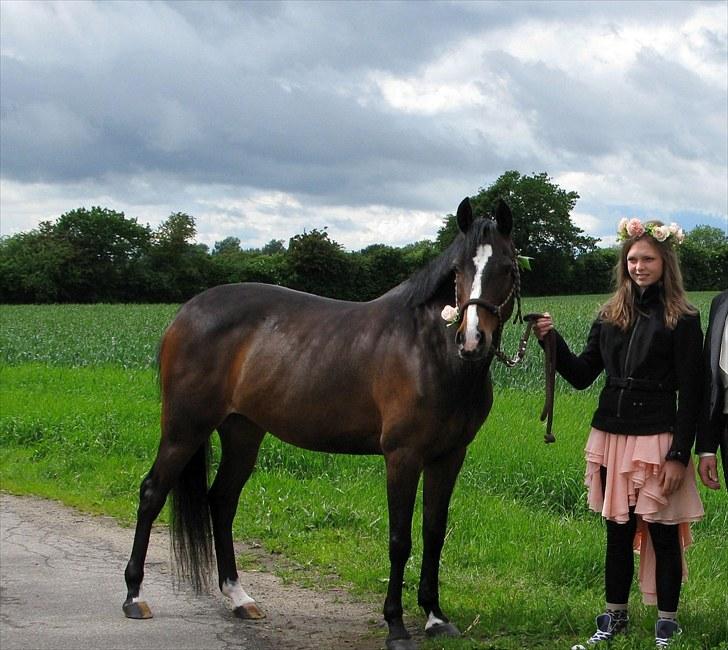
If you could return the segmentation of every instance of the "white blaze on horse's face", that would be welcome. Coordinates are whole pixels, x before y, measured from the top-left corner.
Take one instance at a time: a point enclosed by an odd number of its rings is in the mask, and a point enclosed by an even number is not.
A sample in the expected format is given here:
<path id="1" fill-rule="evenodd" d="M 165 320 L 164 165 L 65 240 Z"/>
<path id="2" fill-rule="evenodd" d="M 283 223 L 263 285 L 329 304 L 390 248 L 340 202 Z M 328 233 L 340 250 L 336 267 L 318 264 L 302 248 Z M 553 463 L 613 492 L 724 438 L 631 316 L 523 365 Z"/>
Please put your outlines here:
<path id="1" fill-rule="evenodd" d="M 480 244 L 473 259 L 475 270 L 469 298 L 471 300 L 480 298 L 482 293 L 482 277 L 486 266 L 493 252 L 491 244 Z M 479 342 L 478 335 L 478 326 L 477 305 L 468 305 L 466 313 L 466 325 L 464 347 L 465 350 L 473 350 L 477 348 Z"/>

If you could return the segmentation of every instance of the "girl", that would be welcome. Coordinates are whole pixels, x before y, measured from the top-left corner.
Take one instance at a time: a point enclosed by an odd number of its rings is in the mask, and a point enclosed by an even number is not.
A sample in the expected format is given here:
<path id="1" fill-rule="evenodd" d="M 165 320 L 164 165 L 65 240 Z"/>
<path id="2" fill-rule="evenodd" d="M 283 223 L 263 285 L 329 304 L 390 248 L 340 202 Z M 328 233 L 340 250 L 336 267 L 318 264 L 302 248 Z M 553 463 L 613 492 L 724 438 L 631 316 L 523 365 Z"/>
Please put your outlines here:
<path id="1" fill-rule="evenodd" d="M 608 641 L 627 630 L 627 603 L 634 570 L 633 548 L 640 552 L 639 579 L 644 601 L 658 606 L 658 618 L 655 628 L 656 648 L 666 648 L 680 629 L 676 620 L 681 584 L 686 575 L 683 550 L 690 542 L 689 522 L 700 520 L 704 512 L 697 490 L 691 456 L 701 398 L 702 372 L 702 335 L 698 312 L 687 302 L 675 248 L 683 239 L 682 230 L 675 224 L 621 220 L 618 237 L 623 243 L 615 270 L 616 292 L 602 307 L 591 328 L 584 351 L 575 356 L 557 331 L 557 371 L 578 390 L 590 386 L 604 370 L 606 378 L 586 446 L 588 504 L 606 519 L 605 612 L 596 618 L 597 631 L 584 643 L 571 648 L 579 650 Z M 554 326 L 549 313 L 536 322 L 535 331 L 540 341 Z"/>

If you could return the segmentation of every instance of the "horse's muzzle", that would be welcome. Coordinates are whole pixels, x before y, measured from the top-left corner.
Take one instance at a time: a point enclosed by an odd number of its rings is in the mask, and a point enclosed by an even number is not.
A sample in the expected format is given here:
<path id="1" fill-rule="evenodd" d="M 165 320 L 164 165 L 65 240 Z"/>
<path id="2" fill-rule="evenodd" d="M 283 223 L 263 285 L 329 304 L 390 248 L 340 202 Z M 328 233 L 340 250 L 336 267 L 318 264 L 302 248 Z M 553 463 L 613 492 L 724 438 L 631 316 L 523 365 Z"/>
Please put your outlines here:
<path id="1" fill-rule="evenodd" d="M 456 338 L 458 353 L 461 359 L 468 360 L 479 360 L 486 357 L 491 347 L 492 337 L 490 333 L 478 329 L 474 336 L 466 337 L 463 331 L 458 331 Z"/>

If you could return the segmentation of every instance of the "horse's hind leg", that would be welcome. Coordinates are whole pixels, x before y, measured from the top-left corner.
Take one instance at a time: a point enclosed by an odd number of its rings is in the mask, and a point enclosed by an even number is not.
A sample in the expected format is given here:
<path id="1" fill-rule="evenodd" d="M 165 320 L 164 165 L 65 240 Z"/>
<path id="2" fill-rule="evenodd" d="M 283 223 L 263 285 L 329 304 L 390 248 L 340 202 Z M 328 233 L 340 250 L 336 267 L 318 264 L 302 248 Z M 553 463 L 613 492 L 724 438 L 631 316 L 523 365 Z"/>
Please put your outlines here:
<path id="1" fill-rule="evenodd" d="M 418 456 L 406 449 L 399 449 L 389 453 L 386 457 L 388 510 L 389 514 L 389 548 L 390 570 L 388 588 L 384 608 L 384 615 L 389 631 L 386 643 L 387 650 L 412 650 L 418 645 L 412 640 L 403 622 L 402 589 L 405 566 L 411 551 L 411 529 L 414 506 L 421 468 L 421 462 Z"/>
<path id="2" fill-rule="evenodd" d="M 141 595 L 141 586 L 144 576 L 144 565 L 148 547 L 152 525 L 164 505 L 169 492 L 185 466 L 197 451 L 200 445 L 199 439 L 195 442 L 190 441 L 183 443 L 179 441 L 172 443 L 169 437 L 163 435 L 157 455 L 151 469 L 141 483 L 135 535 L 131 555 L 125 571 L 125 579 L 127 587 L 127 597 L 123 605 L 123 611 L 127 617 L 137 619 L 151 618 L 153 614 Z"/>
<path id="3" fill-rule="evenodd" d="M 454 450 L 450 453 L 425 466 L 423 484 L 423 556 L 418 596 L 418 601 L 428 618 L 425 629 L 427 636 L 459 636 L 459 631 L 441 611 L 439 601 L 439 572 L 441 552 L 444 544 L 450 500 L 458 474 L 462 466 L 465 455 L 465 446 Z"/>
<path id="4" fill-rule="evenodd" d="M 233 545 L 232 526 L 241 492 L 254 467 L 264 432 L 241 415 L 232 414 L 218 427 L 221 443 L 221 461 L 214 481 L 209 493 L 209 499 L 218 569 L 219 585 L 223 594 L 231 598 L 235 615 L 241 618 L 258 619 L 264 616 L 257 607 L 254 600 L 245 592 L 239 582 Z"/>

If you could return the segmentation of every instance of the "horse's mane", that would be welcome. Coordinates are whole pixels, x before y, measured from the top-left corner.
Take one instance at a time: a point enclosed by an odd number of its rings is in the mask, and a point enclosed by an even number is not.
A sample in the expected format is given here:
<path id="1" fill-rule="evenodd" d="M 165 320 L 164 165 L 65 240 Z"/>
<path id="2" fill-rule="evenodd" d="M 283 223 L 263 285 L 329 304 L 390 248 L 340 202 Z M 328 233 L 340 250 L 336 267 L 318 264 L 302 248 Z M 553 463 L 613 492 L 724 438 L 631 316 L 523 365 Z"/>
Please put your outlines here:
<path id="1" fill-rule="evenodd" d="M 494 223 L 491 219 L 479 219 L 474 221 L 467 234 L 460 233 L 445 251 L 388 293 L 387 295 L 396 293 L 408 306 L 415 307 L 428 303 L 447 284 L 447 291 L 452 292 L 454 302 L 454 272 L 453 265 L 464 249 L 468 248 L 473 240 L 480 241 L 484 238 L 485 231 L 493 229 Z"/>

